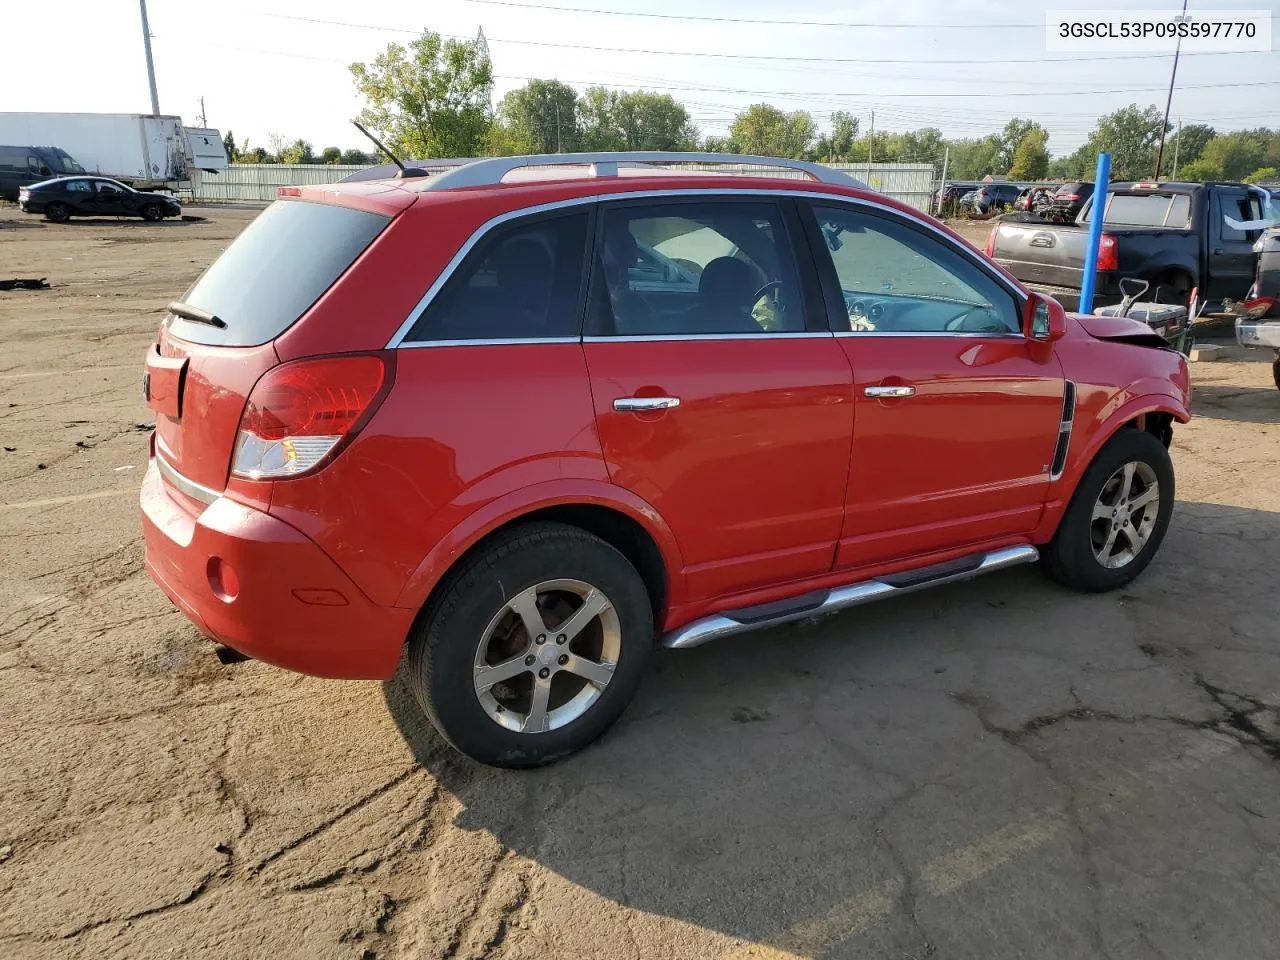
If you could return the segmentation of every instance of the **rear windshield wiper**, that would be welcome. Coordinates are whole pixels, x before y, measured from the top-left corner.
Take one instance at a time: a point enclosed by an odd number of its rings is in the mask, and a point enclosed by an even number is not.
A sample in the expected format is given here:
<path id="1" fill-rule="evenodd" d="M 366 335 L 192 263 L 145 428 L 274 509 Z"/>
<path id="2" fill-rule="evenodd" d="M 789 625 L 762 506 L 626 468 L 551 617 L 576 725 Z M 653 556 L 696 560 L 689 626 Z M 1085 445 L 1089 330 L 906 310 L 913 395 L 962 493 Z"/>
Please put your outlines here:
<path id="1" fill-rule="evenodd" d="M 227 325 L 225 321 L 213 314 L 195 307 L 178 302 L 172 302 L 167 306 L 168 311 L 174 315 L 190 321 L 209 325 L 221 329 L 225 329 Z"/>

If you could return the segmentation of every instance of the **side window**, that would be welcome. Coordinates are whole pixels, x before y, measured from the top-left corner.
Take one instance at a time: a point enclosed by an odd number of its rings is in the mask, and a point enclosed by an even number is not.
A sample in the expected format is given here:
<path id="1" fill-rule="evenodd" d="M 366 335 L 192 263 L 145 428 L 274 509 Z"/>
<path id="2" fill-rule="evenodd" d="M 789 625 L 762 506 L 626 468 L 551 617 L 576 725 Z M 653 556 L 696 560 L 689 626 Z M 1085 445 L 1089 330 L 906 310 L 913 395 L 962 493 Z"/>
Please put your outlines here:
<path id="1" fill-rule="evenodd" d="M 67 192 L 88 193 L 92 192 L 91 184 L 87 181 L 83 180 L 73 180 L 67 183 L 66 188 Z"/>
<path id="2" fill-rule="evenodd" d="M 1253 242 L 1261 233 L 1257 230 L 1239 230 L 1226 223 L 1226 216 L 1240 223 L 1260 220 L 1262 216 L 1262 205 L 1257 195 L 1238 190 L 1221 191 L 1219 203 L 1222 215 L 1220 219 L 1221 239 L 1228 241 Z"/>
<path id="3" fill-rule="evenodd" d="M 1021 332 L 1015 297 L 991 275 L 951 245 L 901 221 L 869 214 L 845 207 L 815 206 L 814 210 L 841 288 L 850 331 L 878 333 L 980 333 L 1001 334 Z"/>
<path id="4" fill-rule="evenodd" d="M 485 339 L 541 339 L 579 336 L 579 306 L 583 283 L 588 213 L 581 212 L 529 219 L 495 228 L 473 250 L 415 323 L 404 341 L 443 341 Z"/>
<path id="5" fill-rule="evenodd" d="M 114 195 L 119 195 L 122 191 L 116 185 L 105 181 L 95 181 L 96 191 L 101 194 Z"/>
<path id="6" fill-rule="evenodd" d="M 805 326 L 798 275 L 779 208 L 770 201 L 708 200 L 695 202 L 614 206 L 605 209 L 588 329 L 595 336 L 642 336 L 730 335 L 804 331 Z"/>

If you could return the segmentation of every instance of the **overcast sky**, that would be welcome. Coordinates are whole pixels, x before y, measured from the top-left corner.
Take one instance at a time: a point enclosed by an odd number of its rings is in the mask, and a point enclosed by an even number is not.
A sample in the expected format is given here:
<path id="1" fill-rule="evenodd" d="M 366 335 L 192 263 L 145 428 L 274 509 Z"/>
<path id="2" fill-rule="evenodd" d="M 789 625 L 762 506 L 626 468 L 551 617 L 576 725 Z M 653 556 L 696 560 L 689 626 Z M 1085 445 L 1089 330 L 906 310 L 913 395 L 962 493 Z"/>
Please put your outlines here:
<path id="1" fill-rule="evenodd" d="M 1068 153 L 1085 139 L 1095 116 L 1132 102 L 1163 105 L 1172 56 L 1063 62 L 1071 54 L 1045 53 L 1044 10 L 1114 6 L 1094 0 L 989 0 L 826 2 L 815 0 L 573 0 L 387 0 L 364 4 L 343 0 L 148 0 L 161 110 L 195 124 L 203 95 L 208 124 L 264 147 L 270 135 L 310 140 L 314 146 L 368 147 L 348 123 L 361 107 L 346 64 L 369 60 L 391 40 L 406 41 L 423 28 L 468 38 L 484 27 L 497 76 L 494 101 L 529 78 L 557 78 L 580 88 L 593 84 L 668 92 L 686 104 L 702 132 L 723 134 L 734 112 L 759 101 L 813 112 L 822 127 L 834 109 L 847 109 L 867 123 L 874 108 L 876 129 L 903 130 L 932 124 L 950 138 L 991 132 L 1012 115 L 1036 118 L 1049 129 L 1051 153 Z M 150 112 L 137 0 L 59 0 L 55 35 L 49 21 L 24 43 L 10 37 L 0 62 L 1 109 L 28 111 Z M 1280 53 L 1184 56 L 1171 117 L 1227 129 L 1264 125 L 1280 127 Z M 877 24 L 853 27 L 715 22 L 552 10 L 547 5 L 657 14 Z M 1192 2 L 1192 10 L 1280 8 L 1280 0 Z M 1175 4 L 1125 0 L 1122 6 L 1176 12 Z M 817 60 L 738 59 L 749 55 Z M 630 48 L 636 53 L 580 47 Z"/>

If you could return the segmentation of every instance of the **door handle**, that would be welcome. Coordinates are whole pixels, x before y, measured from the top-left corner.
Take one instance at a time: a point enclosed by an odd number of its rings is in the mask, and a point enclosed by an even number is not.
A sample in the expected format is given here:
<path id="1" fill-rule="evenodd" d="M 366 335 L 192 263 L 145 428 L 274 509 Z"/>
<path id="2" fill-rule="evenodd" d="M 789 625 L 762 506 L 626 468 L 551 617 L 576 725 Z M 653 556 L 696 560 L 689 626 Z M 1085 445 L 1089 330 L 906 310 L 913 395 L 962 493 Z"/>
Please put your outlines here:
<path id="1" fill-rule="evenodd" d="M 906 385 L 880 385 L 864 387 L 864 396 L 871 398 L 907 398 L 915 396 L 916 390 L 914 386 Z"/>
<path id="2" fill-rule="evenodd" d="M 656 397 L 629 397 L 616 399 L 613 403 L 614 410 L 618 412 L 640 412 L 672 409 L 678 407 L 682 401 L 677 397 L 663 396 Z"/>

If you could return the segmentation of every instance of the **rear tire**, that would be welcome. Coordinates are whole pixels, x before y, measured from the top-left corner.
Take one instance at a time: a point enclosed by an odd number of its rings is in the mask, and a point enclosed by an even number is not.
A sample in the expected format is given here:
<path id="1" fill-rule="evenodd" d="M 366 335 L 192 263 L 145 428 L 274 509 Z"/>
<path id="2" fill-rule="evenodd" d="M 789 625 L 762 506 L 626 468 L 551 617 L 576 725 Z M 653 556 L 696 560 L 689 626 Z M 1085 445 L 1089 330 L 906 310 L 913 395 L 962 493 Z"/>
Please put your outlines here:
<path id="1" fill-rule="evenodd" d="M 1157 552 L 1170 522 L 1175 496 L 1174 473 L 1167 448 L 1155 435 L 1133 428 L 1123 428 L 1102 449 L 1084 473 L 1051 543 L 1042 551 L 1042 568 L 1056 582 L 1083 592 L 1103 592 L 1119 588 L 1139 576 Z"/>
<path id="2" fill-rule="evenodd" d="M 458 750 L 481 763 L 508 768 L 532 767 L 551 762 L 589 745 L 616 721 L 635 694 L 654 647 L 654 615 L 644 583 L 632 564 L 612 546 L 576 527 L 553 523 L 532 523 L 496 536 L 450 575 L 411 633 L 406 667 L 408 682 L 418 703 L 441 735 Z M 593 612 L 579 615 L 590 604 Z"/>
<path id="3" fill-rule="evenodd" d="M 1273 375 L 1273 379 L 1277 388 L 1280 389 L 1280 359 L 1273 361 L 1272 369 Z"/>
<path id="4" fill-rule="evenodd" d="M 44 212 L 47 219 L 56 223 L 65 223 L 69 221 L 71 217 L 70 208 L 64 203 L 55 201 L 47 205 Z"/>

